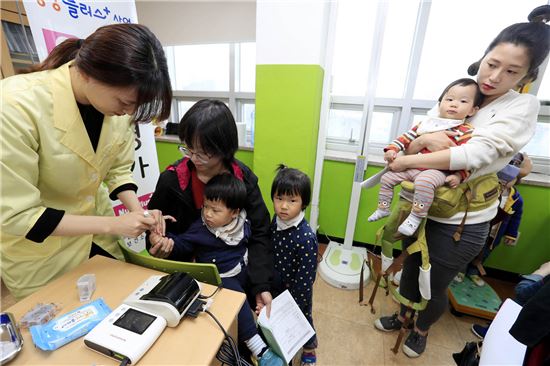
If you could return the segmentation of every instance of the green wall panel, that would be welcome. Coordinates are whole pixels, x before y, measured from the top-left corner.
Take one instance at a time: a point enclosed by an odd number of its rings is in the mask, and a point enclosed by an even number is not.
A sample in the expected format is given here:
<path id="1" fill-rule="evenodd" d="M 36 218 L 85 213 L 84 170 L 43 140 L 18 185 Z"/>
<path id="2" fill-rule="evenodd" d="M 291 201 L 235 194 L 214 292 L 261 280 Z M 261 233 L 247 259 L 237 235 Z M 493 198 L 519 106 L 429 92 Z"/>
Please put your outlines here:
<path id="1" fill-rule="evenodd" d="M 159 165 L 160 172 L 165 171 L 166 167 L 182 157 L 182 156 L 178 149 L 178 143 L 166 142 L 157 141 L 156 144 L 157 153 L 157 157 Z"/>
<path id="2" fill-rule="evenodd" d="M 323 69 L 318 65 L 256 65 L 256 95 L 254 140 L 255 144 L 253 160 L 254 170 L 259 179 L 259 184 L 266 203 L 272 214 L 273 212 L 270 195 L 271 184 L 278 164 L 283 163 L 291 167 L 299 169 L 307 174 L 313 180 L 317 144 L 323 77 Z"/>
<path id="3" fill-rule="evenodd" d="M 550 247 L 547 243 L 550 233 L 550 188 L 528 185 L 520 185 L 519 189 L 524 199 L 524 212 L 520 227 L 521 234 L 517 246 L 509 247 L 502 244 L 494 250 L 486 263 L 487 267 L 494 268 L 514 273 L 530 273 L 542 263 L 550 259 Z M 320 196 L 319 233 L 340 238 L 344 238 L 351 192 L 354 164 L 327 160 L 324 163 Z M 371 212 L 375 210 L 377 203 L 378 187 L 367 190 L 362 190 L 354 240 L 365 243 L 374 243 L 376 230 L 383 225 L 384 220 L 369 224 L 366 219 Z M 161 171 L 169 164 L 179 158 L 175 143 L 157 142 L 157 148 L 159 164 Z M 253 165 L 255 152 L 247 151 L 239 151 L 236 157 L 256 172 Z M 369 166 L 364 177 L 371 176 L 382 168 Z M 280 152 L 274 144 L 269 144 L 274 159 L 278 157 Z M 267 207 L 272 210 L 271 200 L 268 193 L 266 201 Z M 270 170 L 271 177 L 268 182 L 268 192 L 273 174 Z"/>
<path id="4" fill-rule="evenodd" d="M 537 268 L 542 263 L 550 260 L 550 245 L 547 244 L 550 237 L 550 188 L 519 184 L 518 189 L 524 200 L 524 209 L 522 218 L 519 229 L 520 236 L 516 245 L 511 247 L 501 244 L 494 250 L 486 262 L 487 266 L 517 273 L 530 273 Z"/>
<path id="5" fill-rule="evenodd" d="M 494 268 L 515 273 L 530 273 L 544 262 L 550 260 L 550 247 L 547 243 L 550 233 L 550 188 L 528 185 L 520 185 L 519 190 L 524 199 L 524 212 L 520 227 L 521 234 L 516 247 L 509 247 L 502 244 L 495 249 L 486 263 L 487 267 Z M 344 238 L 354 169 L 353 164 L 325 160 L 320 199 L 319 232 L 342 238 Z M 378 187 L 367 190 L 362 190 L 354 238 L 355 241 L 373 244 L 376 231 L 385 221 L 370 223 L 365 219 L 376 209 L 377 201 Z M 382 168 L 376 167 L 369 167 L 365 176 L 370 176 Z"/>
<path id="6" fill-rule="evenodd" d="M 344 239 L 351 195 L 354 164 L 326 160 L 324 165 L 320 196 L 319 232 Z M 375 234 L 378 229 L 383 226 L 384 220 L 371 223 L 367 221 L 367 217 L 376 209 L 378 200 L 378 189 L 376 187 L 365 190 L 361 190 L 361 194 L 356 223 L 355 228 L 354 240 L 365 243 L 373 244 L 375 240 Z M 378 172 L 382 168 L 369 166 L 368 167 L 364 177 L 368 177 Z M 396 198 L 400 188 L 397 188 L 395 196 Z M 398 201 L 395 198 L 392 207 Z"/>

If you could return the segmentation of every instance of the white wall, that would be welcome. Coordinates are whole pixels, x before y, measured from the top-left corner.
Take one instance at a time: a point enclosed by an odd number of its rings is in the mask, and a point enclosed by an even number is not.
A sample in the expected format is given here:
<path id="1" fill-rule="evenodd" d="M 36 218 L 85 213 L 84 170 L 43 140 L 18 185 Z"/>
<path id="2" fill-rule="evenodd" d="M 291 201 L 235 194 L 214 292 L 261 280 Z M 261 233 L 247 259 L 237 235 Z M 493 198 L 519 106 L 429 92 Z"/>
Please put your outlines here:
<path id="1" fill-rule="evenodd" d="M 136 0 L 136 5 L 139 23 L 148 26 L 155 34 L 164 46 L 191 44 L 224 43 L 233 42 L 246 42 L 255 41 L 256 31 L 256 2 L 252 0 L 234 0 L 220 1 L 196 0 L 152 1 Z"/>
<path id="2" fill-rule="evenodd" d="M 268 0 L 258 0 L 256 34 L 257 64 L 323 64 L 325 52 L 330 1 L 310 0 L 282 0 L 278 1 Z"/>

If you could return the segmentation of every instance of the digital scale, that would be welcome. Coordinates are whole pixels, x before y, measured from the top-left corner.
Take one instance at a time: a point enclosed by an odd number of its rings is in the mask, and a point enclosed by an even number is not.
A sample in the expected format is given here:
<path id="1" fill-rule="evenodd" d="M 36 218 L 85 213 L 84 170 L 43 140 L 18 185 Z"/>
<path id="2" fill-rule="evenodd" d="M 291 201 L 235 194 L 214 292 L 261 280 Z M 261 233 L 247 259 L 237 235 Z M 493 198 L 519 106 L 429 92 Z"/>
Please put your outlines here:
<path id="1" fill-rule="evenodd" d="M 491 320 L 495 317 L 502 303 L 500 297 L 488 283 L 481 287 L 477 286 L 466 275 L 462 283 L 452 281 L 448 289 L 448 293 L 449 301 L 454 313 L 457 315 L 465 314 L 475 316 L 486 319 Z"/>
<path id="2" fill-rule="evenodd" d="M 322 260 L 319 265 L 319 273 L 324 280 L 331 285 L 338 288 L 353 290 L 359 288 L 361 268 L 363 264 L 364 260 L 367 256 L 366 248 L 354 247 L 351 244 L 347 245 L 331 241 L 327 247 L 323 256 Z M 370 270 L 366 267 L 363 273 L 363 279 L 365 286 L 368 284 Z"/>
<path id="3" fill-rule="evenodd" d="M 186 273 L 177 272 L 172 274 L 151 276 L 125 299 L 122 305 L 118 307 L 85 336 L 84 343 L 89 348 L 116 360 L 121 361 L 127 358 L 131 364 L 136 364 L 163 332 L 166 326 L 173 327 L 177 326 L 189 308 L 200 294 L 200 284 Z"/>
<path id="4" fill-rule="evenodd" d="M 332 241 L 330 241 L 323 255 L 322 260 L 319 264 L 319 274 L 327 283 L 335 287 L 343 289 L 354 290 L 359 288 L 361 281 L 361 269 L 367 256 L 367 252 L 366 248 L 353 246 L 353 240 L 356 221 L 356 215 L 358 208 L 360 197 L 360 192 L 365 182 L 362 183 L 366 164 L 366 160 L 365 156 L 358 156 L 356 161 L 354 179 L 346 229 L 344 244 Z M 363 272 L 363 286 L 367 286 L 370 275 L 370 271 L 367 265 Z"/>

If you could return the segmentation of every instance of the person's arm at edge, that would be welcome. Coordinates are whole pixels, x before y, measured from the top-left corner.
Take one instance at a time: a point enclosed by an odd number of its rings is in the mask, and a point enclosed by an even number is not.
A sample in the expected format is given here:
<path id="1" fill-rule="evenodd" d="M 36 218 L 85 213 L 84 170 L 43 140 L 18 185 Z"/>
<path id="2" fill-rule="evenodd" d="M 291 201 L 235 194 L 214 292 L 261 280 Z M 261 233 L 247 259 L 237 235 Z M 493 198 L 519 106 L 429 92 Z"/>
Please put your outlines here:
<path id="1" fill-rule="evenodd" d="M 450 170 L 450 163 L 451 153 L 449 149 L 431 153 L 410 155 L 398 156 L 389 166 L 392 171 L 398 172 L 413 168 L 420 168 L 431 169 L 446 170 Z"/>

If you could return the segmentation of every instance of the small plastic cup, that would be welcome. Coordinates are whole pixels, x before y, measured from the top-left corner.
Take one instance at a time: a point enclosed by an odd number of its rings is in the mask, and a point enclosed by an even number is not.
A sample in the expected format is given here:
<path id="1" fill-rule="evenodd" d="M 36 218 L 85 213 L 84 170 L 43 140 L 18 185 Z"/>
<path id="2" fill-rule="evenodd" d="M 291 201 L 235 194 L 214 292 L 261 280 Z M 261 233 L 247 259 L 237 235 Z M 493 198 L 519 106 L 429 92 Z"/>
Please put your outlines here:
<path id="1" fill-rule="evenodd" d="M 91 300 L 92 295 L 96 288 L 96 279 L 95 274 L 86 274 L 82 276 L 77 280 L 77 285 L 79 296 L 80 302 L 85 302 Z"/>

